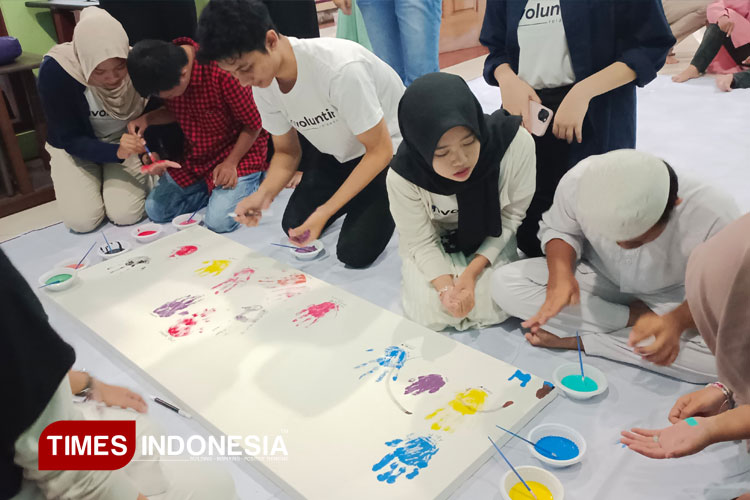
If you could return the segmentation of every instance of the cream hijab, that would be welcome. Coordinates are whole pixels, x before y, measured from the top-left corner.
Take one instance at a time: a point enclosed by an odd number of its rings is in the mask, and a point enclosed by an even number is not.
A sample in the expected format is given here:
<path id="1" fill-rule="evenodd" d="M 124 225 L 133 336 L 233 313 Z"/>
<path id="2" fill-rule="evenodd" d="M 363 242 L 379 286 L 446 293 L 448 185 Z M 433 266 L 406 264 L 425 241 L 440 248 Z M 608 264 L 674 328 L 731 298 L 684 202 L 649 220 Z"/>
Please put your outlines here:
<path id="1" fill-rule="evenodd" d="M 687 301 L 694 320 L 709 349 L 715 354 L 719 379 L 733 390 L 737 404 L 750 404 L 750 213 L 735 221 L 693 251 L 688 263 L 685 283 Z"/>
<path id="2" fill-rule="evenodd" d="M 121 24 L 105 11 L 96 7 L 89 7 L 82 10 L 79 23 L 75 27 L 73 41 L 54 46 L 46 55 L 55 59 L 66 72 L 83 85 L 90 88 L 110 116 L 120 120 L 130 120 L 141 115 L 148 100 L 138 95 L 128 75 L 117 89 L 111 89 L 89 86 L 88 80 L 97 65 L 110 58 L 118 58 L 127 59 L 130 47 L 127 34 Z"/>

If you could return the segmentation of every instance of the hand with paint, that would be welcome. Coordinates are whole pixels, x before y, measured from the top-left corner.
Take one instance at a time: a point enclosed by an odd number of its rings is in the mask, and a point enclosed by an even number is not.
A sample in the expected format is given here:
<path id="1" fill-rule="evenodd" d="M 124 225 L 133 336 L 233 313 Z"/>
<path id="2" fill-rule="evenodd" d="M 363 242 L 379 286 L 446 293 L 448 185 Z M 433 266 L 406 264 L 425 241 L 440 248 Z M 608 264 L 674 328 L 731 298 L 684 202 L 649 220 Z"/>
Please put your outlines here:
<path id="1" fill-rule="evenodd" d="M 634 348 L 634 352 L 642 356 L 642 358 L 658 365 L 668 366 L 672 364 L 678 356 L 680 348 L 680 340 L 682 332 L 691 326 L 685 319 L 685 314 L 690 315 L 687 304 L 683 303 L 675 310 L 667 314 L 660 316 L 654 313 L 646 313 L 637 320 L 630 333 L 628 344 Z M 655 339 L 654 343 L 644 346 L 637 346 L 638 343 L 653 336 Z"/>
<path id="2" fill-rule="evenodd" d="M 670 422 L 674 424 L 685 419 L 698 416 L 705 417 L 709 417 L 717 415 L 723 411 L 729 410 L 731 405 L 723 391 L 716 387 L 710 386 L 684 395 L 679 398 L 671 410 L 668 418 Z"/>
<path id="3" fill-rule="evenodd" d="M 549 319 L 554 317 L 565 307 L 575 305 L 580 303 L 580 291 L 578 282 L 572 272 L 557 276 L 551 275 L 547 287 L 545 301 L 537 313 L 527 320 L 521 323 L 521 327 L 530 329 L 531 333 L 536 333 L 546 324 Z"/>
<path id="4" fill-rule="evenodd" d="M 233 189 L 237 186 L 238 180 L 237 168 L 238 164 L 229 160 L 225 160 L 217 165 L 213 170 L 212 177 L 215 186 L 225 189 Z"/>
<path id="5" fill-rule="evenodd" d="M 273 197 L 267 194 L 259 188 L 258 190 L 240 201 L 233 212 L 237 214 L 236 220 L 243 225 L 250 227 L 254 227 L 258 225 L 262 217 L 262 211 L 268 209 L 273 201 Z"/>
<path id="6" fill-rule="evenodd" d="M 691 417 L 664 429 L 656 430 L 640 429 L 636 428 L 629 432 L 623 430 L 621 442 L 634 451 L 648 457 L 657 459 L 674 458 L 695 454 L 714 442 L 712 438 L 712 420 L 700 417 L 695 418 Z"/>
<path id="7" fill-rule="evenodd" d="M 109 406 L 127 408 L 131 408 L 139 412 L 144 413 L 148 410 L 146 403 L 140 395 L 126 388 L 107 384 L 92 378 L 91 385 L 91 399 L 105 404 Z"/>
<path id="8" fill-rule="evenodd" d="M 329 218 L 320 208 L 312 213 L 303 224 L 297 227 L 289 230 L 289 238 L 292 243 L 300 248 L 308 245 L 319 238 Z"/>

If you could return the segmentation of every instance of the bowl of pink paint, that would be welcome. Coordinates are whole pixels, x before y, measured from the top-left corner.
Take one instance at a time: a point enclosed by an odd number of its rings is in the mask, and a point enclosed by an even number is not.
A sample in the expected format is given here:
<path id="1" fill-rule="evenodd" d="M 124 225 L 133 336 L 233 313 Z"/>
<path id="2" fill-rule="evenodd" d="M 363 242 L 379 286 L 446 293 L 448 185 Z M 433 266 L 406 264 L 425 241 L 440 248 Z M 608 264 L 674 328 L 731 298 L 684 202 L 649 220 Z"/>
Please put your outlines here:
<path id="1" fill-rule="evenodd" d="M 183 230 L 199 225 L 203 220 L 203 216 L 199 214 L 187 213 L 189 214 L 183 214 L 176 217 L 172 221 L 172 225 L 179 230 Z"/>
<path id="2" fill-rule="evenodd" d="M 555 386 L 562 389 L 567 396 L 574 399 L 583 400 L 589 399 L 605 392 L 608 387 L 608 382 L 603 372 L 596 368 L 587 364 L 583 364 L 584 372 L 583 378 L 581 372 L 580 363 L 568 363 L 560 366 L 554 372 L 554 378 Z"/>
<path id="3" fill-rule="evenodd" d="M 550 472 L 542 468 L 534 466 L 521 466 L 516 468 L 518 473 L 535 494 L 538 500 L 564 500 L 564 489 L 562 484 L 558 478 Z M 500 482 L 501 489 L 504 500 L 533 500 L 527 489 L 512 470 L 508 470 L 502 478 Z"/>
<path id="4" fill-rule="evenodd" d="M 65 267 L 56 267 L 40 276 L 38 280 L 39 286 L 51 291 L 63 291 L 73 286 L 77 279 L 77 270 Z"/>
<path id="5" fill-rule="evenodd" d="M 162 232 L 162 228 L 158 225 L 153 223 L 149 223 L 141 225 L 135 228 L 131 231 L 131 236 L 137 241 L 141 243 L 148 243 L 153 241 L 157 239 L 161 236 Z"/>
<path id="6" fill-rule="evenodd" d="M 556 468 L 564 468 L 580 462 L 585 454 L 586 450 L 586 441 L 580 433 L 571 427 L 555 423 L 547 423 L 535 427 L 528 434 L 528 440 L 536 444 L 536 446 L 528 445 L 531 452 L 537 459 L 546 464 Z"/>
<path id="7" fill-rule="evenodd" d="M 317 257 L 321 253 L 324 248 L 323 243 L 319 240 L 315 240 L 308 245 L 296 248 L 290 248 L 289 252 L 293 254 L 297 259 L 302 260 L 311 260 Z"/>
<path id="8" fill-rule="evenodd" d="M 54 268 L 63 268 L 75 270 L 80 270 L 84 268 L 89 267 L 91 264 L 90 258 L 86 257 L 81 262 L 80 257 L 69 257 L 71 258 L 64 259 L 55 264 Z"/>

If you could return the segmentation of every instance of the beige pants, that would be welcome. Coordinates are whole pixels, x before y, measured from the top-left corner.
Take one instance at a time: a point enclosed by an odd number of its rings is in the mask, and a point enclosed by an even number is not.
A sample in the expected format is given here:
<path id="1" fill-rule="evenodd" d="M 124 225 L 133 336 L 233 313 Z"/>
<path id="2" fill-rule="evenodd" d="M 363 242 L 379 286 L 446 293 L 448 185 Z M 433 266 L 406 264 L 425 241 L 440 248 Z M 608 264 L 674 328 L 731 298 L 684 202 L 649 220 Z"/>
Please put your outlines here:
<path id="1" fill-rule="evenodd" d="M 706 25 L 707 19 L 706 10 L 708 5 L 716 0 L 662 0 L 662 2 L 666 17 L 672 31 L 678 43 L 690 35 Z"/>
<path id="2" fill-rule="evenodd" d="M 51 157 L 51 172 L 55 193 L 64 223 L 72 231 L 82 233 L 93 231 L 106 217 L 115 224 L 121 225 L 133 224 L 143 219 L 145 200 L 152 183 L 150 176 L 140 173 L 140 163 L 137 156 L 132 156 L 122 163 L 97 163 L 74 157 L 63 150 L 55 148 L 47 144 L 46 149 Z"/>

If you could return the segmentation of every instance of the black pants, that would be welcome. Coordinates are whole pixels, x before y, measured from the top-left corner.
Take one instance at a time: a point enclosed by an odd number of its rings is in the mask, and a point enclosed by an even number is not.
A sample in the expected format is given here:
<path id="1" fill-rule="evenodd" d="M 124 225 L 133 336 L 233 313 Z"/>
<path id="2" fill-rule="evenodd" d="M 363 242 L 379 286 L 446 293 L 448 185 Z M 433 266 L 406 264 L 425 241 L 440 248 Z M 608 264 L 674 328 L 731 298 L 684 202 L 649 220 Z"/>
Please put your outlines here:
<path id="1" fill-rule="evenodd" d="M 572 166 L 569 159 L 570 147 L 566 140 L 557 139 L 552 133 L 553 127 L 551 122 L 545 135 L 541 137 L 534 136 L 536 153 L 536 190 L 526 214 L 525 218 L 518 230 L 517 235 L 518 247 L 529 257 L 538 257 L 543 255 L 537 235 L 542 214 L 551 207 L 556 189 L 562 177 Z M 572 86 L 567 86 L 554 89 L 545 89 L 536 91 L 544 105 L 556 112 L 560 104 Z"/>
<path id="2" fill-rule="evenodd" d="M 739 65 L 750 56 L 750 43 L 739 47 L 735 47 L 732 42 L 731 37 L 727 37 L 725 33 L 718 27 L 718 24 L 712 24 L 707 27 L 702 41 L 691 62 L 691 64 L 697 68 L 700 73 L 704 73 L 710 64 L 719 52 L 722 46 L 726 48 L 728 52 L 735 62 Z"/>
<path id="3" fill-rule="evenodd" d="M 299 38 L 316 38 L 320 36 L 318 22 L 316 6 L 315 0 L 262 0 L 269 11 L 270 16 L 277 30 L 282 34 Z"/>
<path id="4" fill-rule="evenodd" d="M 337 246 L 337 257 L 344 264 L 353 268 L 363 268 L 372 264 L 385 248 L 394 232 L 395 224 L 391 216 L 385 182 L 387 169 L 382 172 L 367 186 L 328 221 L 326 228 L 340 217 L 346 215 L 341 230 Z M 339 163 L 333 156 L 320 153 L 316 167 L 306 169 L 300 184 L 296 187 L 285 210 L 282 220 L 282 227 L 286 235 L 290 229 L 298 227 L 321 205 L 325 203 L 340 187 L 358 164 L 361 158 L 355 159 L 343 164 Z"/>
<path id="5" fill-rule="evenodd" d="M 131 46 L 144 39 L 156 39 L 170 42 L 174 39 L 180 37 L 189 37 L 194 38 L 197 24 L 195 0 L 100 0 L 99 5 L 121 23 L 127 34 Z"/>

